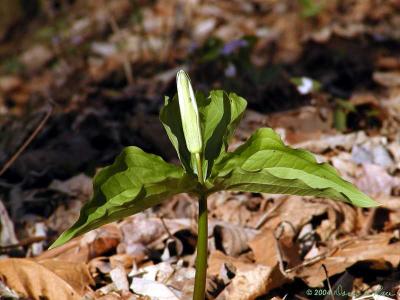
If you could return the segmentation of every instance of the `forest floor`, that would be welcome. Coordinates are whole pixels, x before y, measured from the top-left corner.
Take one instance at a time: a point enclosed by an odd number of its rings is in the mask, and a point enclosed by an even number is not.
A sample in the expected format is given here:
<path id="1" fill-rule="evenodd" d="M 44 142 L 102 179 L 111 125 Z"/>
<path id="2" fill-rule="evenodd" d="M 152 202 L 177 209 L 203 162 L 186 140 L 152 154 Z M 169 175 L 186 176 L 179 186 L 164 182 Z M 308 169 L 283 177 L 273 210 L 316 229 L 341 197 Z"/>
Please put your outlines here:
<path id="1" fill-rule="evenodd" d="M 52 250 L 47 247 L 78 218 L 80 208 L 92 195 L 92 178 L 99 169 L 111 163 L 124 146 L 135 145 L 177 164 L 178 160 L 157 117 L 165 95 L 176 94 L 175 75 L 179 69 L 187 69 L 195 89 L 206 91 L 217 88 L 235 92 L 247 99 L 249 107 L 233 139 L 232 147 L 239 145 L 258 127 L 273 127 L 289 145 L 313 151 L 318 160 L 331 163 L 343 177 L 381 204 L 378 208 L 362 209 L 343 203 L 321 198 L 250 193 L 219 192 L 209 196 L 209 248 L 207 290 L 208 298 L 222 300 L 277 299 L 399 299 L 400 279 L 400 6 L 399 0 L 317 1 L 266 0 L 234 1 L 125 0 L 91 1 L 76 0 L 48 6 L 36 17 L 16 24 L 0 45 L 0 299 L 153 299 L 192 299 L 196 237 L 197 200 L 186 194 L 180 194 L 144 212 L 101 227 Z"/>

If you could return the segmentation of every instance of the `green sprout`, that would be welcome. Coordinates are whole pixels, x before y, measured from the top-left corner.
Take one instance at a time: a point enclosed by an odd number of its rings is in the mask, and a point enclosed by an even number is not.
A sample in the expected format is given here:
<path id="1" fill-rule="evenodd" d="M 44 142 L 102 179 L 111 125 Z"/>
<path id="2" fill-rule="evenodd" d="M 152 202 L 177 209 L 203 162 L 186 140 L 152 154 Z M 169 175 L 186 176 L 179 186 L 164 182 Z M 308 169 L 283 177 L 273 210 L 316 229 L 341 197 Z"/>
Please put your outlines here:
<path id="1" fill-rule="evenodd" d="M 304 18 L 307 18 L 316 16 L 320 13 L 324 6 L 323 3 L 316 2 L 315 0 L 298 0 L 302 9 L 301 14 Z"/>
<path id="2" fill-rule="evenodd" d="M 111 165 L 102 169 L 94 178 L 94 193 L 92 199 L 84 205 L 77 221 L 71 228 L 67 230 L 52 244 L 51 248 L 57 247 L 82 234 L 106 224 L 137 213 L 156 205 L 176 194 L 189 193 L 199 198 L 198 234 L 195 285 L 193 300 L 204 300 L 207 264 L 207 197 L 212 193 L 223 190 L 324 197 L 342 201 L 362 207 L 375 207 L 377 203 L 348 182 L 342 179 L 335 169 L 326 163 L 318 163 L 312 154 L 304 150 L 291 148 L 283 143 L 279 135 L 269 128 L 258 129 L 247 141 L 232 152 L 228 152 L 228 143 L 244 113 L 247 103 L 244 99 L 234 93 L 227 93 L 221 90 L 211 91 L 208 98 L 199 93 L 194 94 L 189 78 L 185 72 L 179 71 L 177 77 L 178 96 L 171 98 L 166 97 L 164 106 L 160 113 L 160 118 L 183 166 L 178 166 L 165 162 L 161 157 L 147 153 L 137 147 L 131 146 L 124 149 Z"/>

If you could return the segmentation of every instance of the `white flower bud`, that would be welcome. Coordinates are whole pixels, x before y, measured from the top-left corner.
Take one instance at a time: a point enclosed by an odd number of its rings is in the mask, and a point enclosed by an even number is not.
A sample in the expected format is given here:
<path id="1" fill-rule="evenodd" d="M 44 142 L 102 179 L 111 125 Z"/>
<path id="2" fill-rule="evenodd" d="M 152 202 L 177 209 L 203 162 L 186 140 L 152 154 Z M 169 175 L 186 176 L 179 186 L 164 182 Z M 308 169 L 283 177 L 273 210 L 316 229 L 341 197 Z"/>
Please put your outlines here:
<path id="1" fill-rule="evenodd" d="M 177 74 L 177 87 L 179 104 L 183 130 L 186 143 L 188 150 L 192 153 L 200 153 L 202 150 L 202 138 L 200 126 L 200 120 L 196 101 L 192 86 L 190 80 L 189 76 L 181 69 Z"/>

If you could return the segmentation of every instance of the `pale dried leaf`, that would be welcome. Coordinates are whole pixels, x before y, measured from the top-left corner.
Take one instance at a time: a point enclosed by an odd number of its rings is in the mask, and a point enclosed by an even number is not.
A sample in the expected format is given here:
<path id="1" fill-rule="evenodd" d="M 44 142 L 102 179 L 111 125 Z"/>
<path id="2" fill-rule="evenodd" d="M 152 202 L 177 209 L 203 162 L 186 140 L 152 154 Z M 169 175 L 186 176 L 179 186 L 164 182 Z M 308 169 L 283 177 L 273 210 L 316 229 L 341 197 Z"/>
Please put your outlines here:
<path id="1" fill-rule="evenodd" d="M 391 233 L 381 233 L 379 234 L 370 236 L 363 238 L 355 239 L 344 245 L 331 255 L 309 266 L 305 266 L 295 271 L 295 275 L 301 278 L 310 286 L 314 287 L 318 286 L 326 279 L 325 274 L 321 266 L 323 264 L 325 265 L 330 276 L 344 272 L 349 267 L 358 262 L 368 261 L 369 262 L 373 262 L 373 267 L 379 269 L 386 268 L 388 263 L 395 268 L 399 265 L 400 259 L 398 254 L 400 250 L 400 242 L 389 243 L 393 237 Z"/>
<path id="2" fill-rule="evenodd" d="M 66 281 L 70 285 L 80 294 L 84 294 L 88 290 L 88 286 L 95 283 L 90 273 L 89 274 L 88 266 L 84 263 L 73 263 L 55 259 L 45 259 L 36 261 L 40 264 L 53 272 Z"/>
<path id="3" fill-rule="evenodd" d="M 134 293 L 145 296 L 151 297 L 160 300 L 180 300 L 166 285 L 151 280 L 135 277 L 132 279 L 132 283 L 130 287 Z"/>
<path id="4" fill-rule="evenodd" d="M 220 222 L 214 226 L 213 234 L 216 249 L 220 250 L 230 256 L 236 256 L 244 252 L 249 249 L 248 242 L 259 232 L 256 230 L 242 227 L 224 222 Z"/>
<path id="5" fill-rule="evenodd" d="M 18 243 L 18 240 L 15 233 L 14 226 L 3 203 L 0 198 L 0 246 L 4 246 L 13 245 Z"/>
<path id="6" fill-rule="evenodd" d="M 4 278 L 4 281 L 7 286 L 26 297 L 30 297 L 34 299 L 39 299 L 42 297 L 50 299 L 66 299 L 77 300 L 81 299 L 81 295 L 72 286 L 59 276 L 42 265 L 31 260 L 25 259 L 8 259 L 0 261 L 0 276 Z"/>
<path id="7" fill-rule="evenodd" d="M 217 298 L 219 300 L 252 300 L 266 293 L 271 289 L 273 280 L 271 276 L 272 274 L 272 268 L 262 265 L 246 262 L 226 256 L 218 251 L 214 251 L 209 258 L 209 274 L 217 275 L 222 265 L 228 261 L 230 263 L 236 267 L 236 274 L 232 281 Z"/>
<path id="8" fill-rule="evenodd" d="M 373 77 L 374 81 L 381 85 L 385 87 L 393 87 L 400 86 L 400 72 L 394 71 L 390 71 L 388 72 L 375 72 L 373 73 Z"/>
<path id="9" fill-rule="evenodd" d="M 129 285 L 126 272 L 124 268 L 122 266 L 118 266 L 116 267 L 110 271 L 110 276 L 118 291 L 128 291 L 129 289 Z"/>

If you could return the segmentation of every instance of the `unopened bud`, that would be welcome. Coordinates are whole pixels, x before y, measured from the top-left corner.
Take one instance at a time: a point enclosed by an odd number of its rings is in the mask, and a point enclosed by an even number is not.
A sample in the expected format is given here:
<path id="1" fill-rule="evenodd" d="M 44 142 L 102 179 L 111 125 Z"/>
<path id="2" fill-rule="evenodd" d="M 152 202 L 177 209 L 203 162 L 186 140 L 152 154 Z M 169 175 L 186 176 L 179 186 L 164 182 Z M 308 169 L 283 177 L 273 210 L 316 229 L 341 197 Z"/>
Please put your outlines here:
<path id="1" fill-rule="evenodd" d="M 177 87 L 179 104 L 182 123 L 183 131 L 186 142 L 187 147 L 190 153 L 200 153 L 202 150 L 202 139 L 200 125 L 200 120 L 198 111 L 197 104 L 189 76 L 181 69 L 177 74 Z"/>

